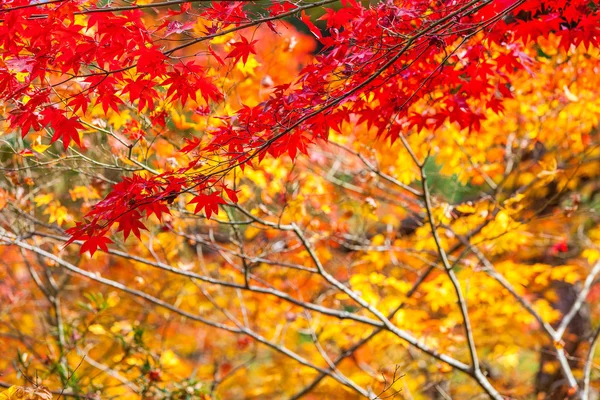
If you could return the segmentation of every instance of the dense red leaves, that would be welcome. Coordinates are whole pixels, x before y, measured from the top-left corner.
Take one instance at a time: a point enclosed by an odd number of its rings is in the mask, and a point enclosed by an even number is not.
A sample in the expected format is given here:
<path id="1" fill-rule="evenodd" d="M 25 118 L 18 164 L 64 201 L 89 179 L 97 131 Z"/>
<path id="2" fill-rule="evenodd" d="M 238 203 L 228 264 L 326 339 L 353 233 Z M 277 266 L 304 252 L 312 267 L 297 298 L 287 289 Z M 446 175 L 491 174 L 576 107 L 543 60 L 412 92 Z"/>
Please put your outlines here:
<path id="1" fill-rule="evenodd" d="M 147 106 L 151 111 L 154 107 L 154 102 L 158 97 L 158 92 L 153 88 L 156 86 L 156 82 L 143 76 L 140 76 L 134 80 L 132 79 L 125 79 L 125 85 L 121 92 L 124 94 L 129 94 L 130 103 L 138 100 L 138 110 L 141 111 Z"/>
<path id="2" fill-rule="evenodd" d="M 165 63 L 167 57 L 156 47 L 148 47 L 144 46 L 132 52 L 129 56 L 134 58 L 137 57 L 137 62 L 136 67 L 137 71 L 147 75 L 152 78 L 164 75 L 168 67 Z"/>
<path id="3" fill-rule="evenodd" d="M 206 76 L 203 68 L 190 62 L 182 65 L 177 65 L 173 70 L 167 74 L 168 78 L 162 82 L 162 86 L 169 86 L 167 93 L 167 97 L 172 95 L 174 100 L 179 99 L 184 106 L 188 98 L 192 99 L 196 102 L 198 92 L 206 102 L 219 100 L 222 96 L 218 88 L 211 82 L 210 78 Z"/>
<path id="4" fill-rule="evenodd" d="M 71 242 L 75 240 L 83 240 L 86 245 L 91 238 L 106 234 L 112 225 L 118 224 L 117 232 L 122 232 L 125 239 L 132 233 L 139 238 L 142 230 L 146 229 L 141 220 L 144 208 L 148 216 L 154 214 L 161 218 L 164 208 L 147 207 L 155 201 L 160 201 L 156 197 L 156 193 L 161 190 L 161 186 L 156 179 L 146 179 L 136 174 L 132 178 L 124 178 L 122 182 L 116 184 L 110 194 L 97 204 L 86 216 L 86 222 L 68 230 L 71 237 Z"/>
<path id="5" fill-rule="evenodd" d="M 233 24 L 239 25 L 247 21 L 247 15 L 244 7 L 247 2 L 241 1 L 214 1 L 211 6 L 202 13 L 202 16 L 207 19 L 211 20 L 216 24 L 222 24 L 226 25 Z"/>
<path id="6" fill-rule="evenodd" d="M 192 174 L 184 182 L 167 173 L 150 178 L 126 177 L 87 215 L 87 221 L 69 232 L 87 243 L 94 237 L 103 236 L 114 223 L 126 238 L 132 233 L 139 237 L 144 227 L 140 220 L 154 214 L 159 219 L 168 212 L 167 204 L 184 189 L 193 189 L 196 194 L 192 202 L 209 217 L 224 203 L 222 190 L 210 189 L 208 182 L 219 177 L 195 177 L 192 171 L 206 156 L 220 156 L 229 167 L 250 165 L 255 157 L 307 154 L 309 145 L 328 138 L 330 129 L 341 133 L 344 122 L 365 123 L 380 136 L 394 140 L 402 135 L 451 122 L 467 132 L 477 132 L 487 109 L 502 113 L 502 100 L 512 96 L 510 75 L 537 62 L 524 55 L 523 47 L 551 34 L 560 37 L 560 47 L 599 45 L 600 21 L 597 1 L 559 0 L 550 3 L 542 0 L 501 0 L 490 2 L 414 0 L 402 3 L 385 1 L 368 6 L 356 1 L 346 0 L 339 9 L 327 9 L 320 19 L 326 21 L 326 30 L 320 30 L 302 9 L 299 18 L 324 47 L 313 63 L 306 65 L 295 81 L 274 87 L 266 101 L 252 107 L 242 106 L 235 115 L 222 117 L 224 124 L 208 130 L 212 139 L 203 145 L 196 139 L 190 139 L 180 149 L 190 155 L 190 163 L 178 172 Z M 78 24 L 74 15 L 84 14 L 95 7 L 78 0 L 32 6 L 28 0 L 15 0 L 0 3 L 0 101 L 6 105 L 11 129 L 20 129 L 23 136 L 33 129 L 51 128 L 53 142 L 62 139 L 65 150 L 73 142 L 80 145 L 81 118 L 85 118 L 92 104 L 101 106 L 105 114 L 111 109 L 119 113 L 126 99 L 137 106 L 138 112 L 152 111 L 158 102 L 219 101 L 224 97 L 212 80 L 208 67 L 227 65 L 210 45 L 205 56 L 183 61 L 165 47 L 164 37 L 184 36 L 198 14 L 210 23 L 202 28 L 206 34 L 218 36 L 221 32 L 264 17 L 264 13 L 251 14 L 247 2 L 214 1 L 210 5 L 186 4 L 162 14 L 162 25 L 157 28 L 147 26 L 142 8 L 120 12 L 92 12 Z M 239 33 L 239 39 L 229 44 L 227 58 L 246 63 L 259 44 L 250 31 Z M 290 1 L 275 2 L 266 9 L 271 17 L 297 9 Z M 52 89 L 74 83 L 67 99 Z M 165 111 L 158 111 L 150 118 L 165 125 Z M 86 248 L 92 252 L 106 242 L 92 242 Z M 228 197 L 235 202 L 235 193 L 224 190 Z M 268 28 L 276 30 L 272 20 Z"/>
<path id="7" fill-rule="evenodd" d="M 81 247 L 81 252 L 90 251 L 91 255 L 98 247 L 105 249 L 106 244 L 111 241 L 99 241 L 98 238 L 107 235 L 113 225 L 117 225 L 116 232 L 122 232 L 124 240 L 132 234 L 140 240 L 142 231 L 148 230 L 142 221 L 153 215 L 162 223 L 164 215 L 171 215 L 168 205 L 173 203 L 176 198 L 187 189 L 195 188 L 198 193 L 189 203 L 195 205 L 195 214 L 203 210 L 207 218 L 219 213 L 219 205 L 227 204 L 223 197 L 223 191 L 231 201 L 238 202 L 236 191 L 219 184 L 220 190 L 208 194 L 202 193 L 210 186 L 214 186 L 216 182 L 201 175 L 186 179 L 167 173 L 146 178 L 139 175 L 134 175 L 130 178 L 125 178 L 113 187 L 112 191 L 87 214 L 84 223 L 80 223 L 67 231 L 72 236 L 67 244 L 81 239 L 85 247 Z"/>

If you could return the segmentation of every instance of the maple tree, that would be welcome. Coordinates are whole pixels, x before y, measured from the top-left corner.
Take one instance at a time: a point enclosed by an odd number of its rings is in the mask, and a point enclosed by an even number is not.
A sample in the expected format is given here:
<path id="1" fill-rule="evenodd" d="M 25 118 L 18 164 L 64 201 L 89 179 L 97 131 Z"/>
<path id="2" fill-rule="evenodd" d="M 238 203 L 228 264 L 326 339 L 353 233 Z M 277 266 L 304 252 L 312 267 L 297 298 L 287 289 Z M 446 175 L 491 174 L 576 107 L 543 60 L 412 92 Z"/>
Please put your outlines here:
<path id="1" fill-rule="evenodd" d="M 31 396 L 187 398 L 463 398 L 483 394 L 491 398 L 590 398 L 597 389 L 598 296 L 600 269 L 600 170 L 598 80 L 600 45 L 600 12 L 596 1 L 487 0 L 362 2 L 351 0 L 249 2 L 193 0 L 120 2 L 79 0 L 0 1 L 0 101 L 3 117 L 0 239 L 3 267 L 0 271 L 0 344 L 13 352 L 0 361 L 0 384 L 9 388 L 4 397 Z M 21 377 L 29 390 L 12 386 Z"/>

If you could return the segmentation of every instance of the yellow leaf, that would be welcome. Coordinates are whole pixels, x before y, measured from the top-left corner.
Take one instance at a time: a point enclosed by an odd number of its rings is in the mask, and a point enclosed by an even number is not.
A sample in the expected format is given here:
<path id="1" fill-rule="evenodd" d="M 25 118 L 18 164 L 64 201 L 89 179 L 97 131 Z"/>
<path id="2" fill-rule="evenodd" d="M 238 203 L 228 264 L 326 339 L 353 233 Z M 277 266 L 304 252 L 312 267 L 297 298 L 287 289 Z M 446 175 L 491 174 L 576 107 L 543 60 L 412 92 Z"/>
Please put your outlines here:
<path id="1" fill-rule="evenodd" d="M 380 246 L 384 244 L 385 242 L 385 236 L 381 234 L 374 235 L 371 241 L 373 246 Z"/>
<path id="2" fill-rule="evenodd" d="M 104 328 L 99 324 L 93 324 L 88 327 L 88 330 L 92 333 L 96 335 L 104 335 L 106 332 Z"/>
<path id="3" fill-rule="evenodd" d="M 32 150 L 38 153 L 42 153 L 46 151 L 50 146 L 50 145 L 49 145 L 36 144 L 32 145 Z"/>
<path id="4" fill-rule="evenodd" d="M 121 112 L 112 114 L 108 121 L 114 128 L 114 129 L 118 130 L 119 129 L 126 124 L 131 120 L 131 118 L 129 110 L 122 110 Z"/>
<path id="5" fill-rule="evenodd" d="M 17 72 L 15 75 L 15 77 L 19 82 L 24 83 L 29 75 L 29 73 L 27 72 Z"/>
<path id="6" fill-rule="evenodd" d="M 543 368 L 543 372 L 547 373 L 548 374 L 554 374 L 559 368 L 560 367 L 556 363 L 550 362 L 548 362 L 544 364 Z"/>
<path id="7" fill-rule="evenodd" d="M 31 148 L 34 151 L 38 153 L 42 153 L 46 151 L 50 146 L 51 145 L 43 145 L 41 142 L 41 136 L 37 136 L 37 137 L 33 142 Z"/>
<path id="8" fill-rule="evenodd" d="M 503 231 L 507 231 L 509 227 L 511 220 L 509 216 L 504 212 L 499 212 L 496 218 L 497 223 L 499 228 L 501 232 Z"/>
<path id="9" fill-rule="evenodd" d="M 55 222 L 60 226 L 67 220 L 69 216 L 68 214 L 68 210 L 57 202 L 52 202 L 49 206 L 44 213 L 45 215 L 49 215 L 49 222 L 51 223 Z"/>
<path id="10" fill-rule="evenodd" d="M 117 321 L 111 326 L 110 331 L 113 333 L 121 333 L 125 334 L 131 332 L 133 328 L 132 327 L 131 323 L 127 322 L 128 321 L 123 322 Z"/>
<path id="11" fill-rule="evenodd" d="M 251 75 L 249 76 L 254 76 L 255 74 L 255 69 L 260 66 L 260 65 L 254 56 L 250 56 L 245 64 L 240 61 L 239 60 L 237 64 L 236 62 L 235 68 L 241 72 L 246 76 Z"/>
<path id="12" fill-rule="evenodd" d="M 42 386 L 28 387 L 27 388 L 19 386 L 11 386 L 9 389 L 1 393 L 0 394 L 0 400 L 52 400 L 52 395 L 50 391 L 46 388 Z"/>
<path id="13" fill-rule="evenodd" d="M 556 321 L 560 316 L 560 312 L 556 310 L 551 306 L 549 302 L 543 299 L 541 299 L 534 302 L 533 305 L 534 310 L 538 313 L 543 320 L 550 323 Z"/>
<path id="14" fill-rule="evenodd" d="M 219 35 L 211 39 L 210 42 L 212 44 L 224 44 L 228 42 L 234 38 L 234 34 L 232 33 L 231 33 L 223 35 Z M 199 19 L 196 24 L 194 28 L 195 33 L 200 33 L 204 34 L 205 25 L 206 26 L 208 26 L 206 21 L 203 22 Z"/>
<path id="15" fill-rule="evenodd" d="M 162 353 L 162 354 L 160 358 L 160 364 L 164 367 L 173 367 L 179 364 L 179 359 L 176 355 L 172 350 L 167 350 Z"/>
<path id="16" fill-rule="evenodd" d="M 132 366 L 139 365 L 143 365 L 144 363 L 143 361 L 137 358 L 132 357 L 125 359 L 125 363 Z"/>
<path id="17" fill-rule="evenodd" d="M 465 203 L 460 205 L 456 207 L 456 210 L 462 213 L 466 214 L 470 214 L 475 212 L 476 210 L 474 206 L 469 202 L 470 203 Z"/>
<path id="18" fill-rule="evenodd" d="M 1 393 L 0 394 L 0 400 L 7 400 L 14 399 L 17 397 L 14 397 L 15 394 L 19 388 L 18 386 L 11 386 L 6 390 Z"/>
<path id="19" fill-rule="evenodd" d="M 34 196 L 34 201 L 38 207 L 41 206 L 49 204 L 54 198 L 54 195 L 51 193 L 47 193 L 49 194 L 39 195 L 35 197 Z"/>
<path id="20" fill-rule="evenodd" d="M 504 201 L 504 206 L 507 207 L 519 202 L 525 197 L 525 195 L 521 193 L 519 193 Z"/>
<path id="21" fill-rule="evenodd" d="M 77 186 L 69 190 L 69 194 L 71 195 L 71 199 L 74 201 L 78 199 L 82 199 L 88 201 L 91 199 L 99 199 L 100 197 L 96 190 L 92 187 L 82 186 Z"/>
<path id="22" fill-rule="evenodd" d="M 192 121 L 188 121 L 185 114 L 181 113 L 174 109 L 172 109 L 170 114 L 173 123 L 177 129 L 182 130 L 187 130 L 191 129 L 195 130 L 199 130 L 200 126 Z"/>
<path id="23" fill-rule="evenodd" d="M 253 226 L 250 226 L 245 230 L 244 235 L 246 239 L 251 240 L 255 237 L 260 233 L 260 229 L 257 228 Z"/>
<path id="24" fill-rule="evenodd" d="M 593 264 L 600 259 L 600 253 L 597 249 L 588 248 L 582 252 L 582 256 L 587 259 L 590 264 Z"/>

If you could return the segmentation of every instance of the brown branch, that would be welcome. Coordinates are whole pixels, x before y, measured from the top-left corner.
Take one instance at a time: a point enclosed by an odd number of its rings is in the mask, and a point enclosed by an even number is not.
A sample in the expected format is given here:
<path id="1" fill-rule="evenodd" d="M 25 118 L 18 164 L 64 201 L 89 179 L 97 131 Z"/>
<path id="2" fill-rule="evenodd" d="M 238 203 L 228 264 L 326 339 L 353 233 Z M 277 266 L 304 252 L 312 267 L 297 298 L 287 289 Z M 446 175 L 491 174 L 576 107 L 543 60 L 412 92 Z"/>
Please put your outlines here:
<path id="1" fill-rule="evenodd" d="M 600 327 L 598 327 L 595 332 L 590 342 L 590 346 L 587 357 L 585 362 L 583 383 L 582 396 L 583 399 L 590 399 L 590 390 L 591 372 L 592 368 L 595 349 L 597 345 L 600 340 Z"/>
<path id="2" fill-rule="evenodd" d="M 214 0 L 176 0 L 174 1 L 170 1 L 153 3 L 136 5 L 113 7 L 108 7 L 88 9 L 89 10 L 73 12 L 73 15 L 83 15 L 108 12 L 118 12 L 127 11 L 150 8 L 157 8 L 183 4 L 188 3 L 201 3 L 205 2 L 208 3 Z M 3 9 L 0 9 L 0 13 L 34 7 L 38 7 L 70 1 L 68 0 L 53 0 L 47 2 L 24 5 Z M 45 19 L 50 16 L 47 14 L 34 14 L 27 18 L 31 20 L 36 19 Z M 223 2 L 227 0 L 219 0 Z"/>
<path id="3" fill-rule="evenodd" d="M 578 296 L 576 300 L 573 304 L 571 308 L 563 318 L 560 323 L 553 338 L 557 341 L 561 340 L 562 337 L 569 324 L 582 307 L 588 294 L 592 287 L 596 275 L 600 274 L 600 260 L 594 266 L 591 271 L 586 278 L 583 287 Z"/>

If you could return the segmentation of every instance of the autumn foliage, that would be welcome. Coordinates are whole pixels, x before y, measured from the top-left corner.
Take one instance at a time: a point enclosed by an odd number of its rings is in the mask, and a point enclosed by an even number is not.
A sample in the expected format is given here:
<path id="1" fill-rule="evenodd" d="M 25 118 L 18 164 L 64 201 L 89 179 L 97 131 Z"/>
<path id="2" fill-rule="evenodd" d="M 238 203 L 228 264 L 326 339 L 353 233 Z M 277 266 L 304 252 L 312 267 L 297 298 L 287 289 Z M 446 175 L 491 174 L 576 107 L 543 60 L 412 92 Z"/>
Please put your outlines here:
<path id="1" fill-rule="evenodd" d="M 0 398 L 43 398 L 262 399 L 439 398 L 592 399 L 600 392 L 597 350 L 600 294 L 600 5 L 595 1 L 570 0 L 374 1 L 337 0 L 304 1 L 0 0 L 0 105 L 2 112 L 0 207 L 0 385 L 9 388 Z"/>

